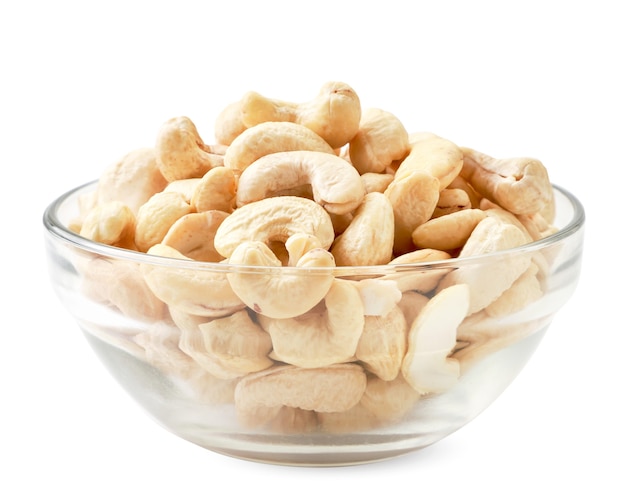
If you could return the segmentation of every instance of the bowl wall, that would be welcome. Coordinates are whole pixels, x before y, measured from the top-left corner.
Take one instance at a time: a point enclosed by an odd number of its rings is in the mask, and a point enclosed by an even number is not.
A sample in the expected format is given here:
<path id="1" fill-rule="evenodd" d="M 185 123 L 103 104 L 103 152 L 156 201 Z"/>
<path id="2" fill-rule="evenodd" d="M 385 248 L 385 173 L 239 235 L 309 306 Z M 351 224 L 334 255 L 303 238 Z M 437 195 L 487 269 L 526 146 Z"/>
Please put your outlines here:
<path id="1" fill-rule="evenodd" d="M 352 268 L 295 269 L 252 268 L 160 258 L 92 243 L 68 230 L 69 223 L 78 214 L 80 198 L 93 190 L 93 183 L 62 196 L 47 209 L 44 219 L 49 270 L 54 290 L 80 326 L 91 346 L 117 381 L 166 429 L 207 449 L 250 460 L 294 465 L 343 465 L 380 460 L 428 446 L 465 425 L 491 404 L 516 376 L 534 352 L 553 317 L 574 292 L 581 268 L 584 214 L 581 204 L 565 190 L 555 187 L 557 234 L 520 248 L 486 256 L 422 264 Z M 244 302 L 223 286 L 241 280 L 261 296 L 277 297 L 297 308 L 302 292 L 297 288 L 307 283 L 328 283 L 340 299 L 330 300 L 327 290 L 313 312 L 292 317 L 262 317 L 266 304 Z M 418 316 L 431 302 L 432 314 L 453 322 L 454 310 L 465 305 L 451 294 L 444 303 L 444 289 L 456 286 L 468 291 L 470 304 L 488 299 L 489 293 L 510 298 L 468 313 L 456 328 L 451 350 L 441 354 L 441 344 L 451 340 L 444 332 L 416 340 Z M 352 353 L 343 351 L 350 341 L 346 331 L 354 316 L 361 317 L 361 337 Z M 533 287 L 512 288 L 530 268 Z M 355 290 L 362 303 L 358 307 L 349 308 Z M 312 336 L 301 333 L 305 325 L 316 328 Z M 434 307 L 435 297 L 441 297 L 439 309 Z M 497 284 L 507 275 L 508 285 Z M 395 314 L 394 322 L 382 320 Z"/>

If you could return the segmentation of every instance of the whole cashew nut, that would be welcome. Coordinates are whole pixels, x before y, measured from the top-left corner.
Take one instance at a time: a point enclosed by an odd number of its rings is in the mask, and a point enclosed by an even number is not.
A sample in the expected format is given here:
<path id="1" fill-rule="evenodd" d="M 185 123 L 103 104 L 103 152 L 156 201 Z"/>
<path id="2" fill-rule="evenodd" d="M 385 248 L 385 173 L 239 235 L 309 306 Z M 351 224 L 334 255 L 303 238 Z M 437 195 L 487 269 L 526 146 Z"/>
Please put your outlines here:
<path id="1" fill-rule="evenodd" d="M 97 205 L 88 212 L 83 221 L 80 230 L 80 235 L 88 239 L 105 244 L 128 249 L 135 249 L 135 231 L 136 221 L 135 216 L 132 211 L 125 203 L 118 201 L 109 201 L 109 202 Z"/>
<path id="2" fill-rule="evenodd" d="M 327 366 L 348 361 L 354 356 L 364 325 L 363 307 L 359 293 L 353 283 L 343 280 L 335 279 L 323 300 L 324 308 L 290 318 L 276 319 L 259 315 L 259 322 L 271 337 L 273 346 L 272 358 L 282 362 L 306 368 Z"/>
<path id="3" fill-rule="evenodd" d="M 325 269 L 315 270 L 316 267 L 325 268 L 334 267 L 334 260 L 329 252 L 321 248 L 313 249 L 304 254 L 298 261 L 295 268 L 281 268 L 282 263 L 265 243 L 258 241 L 244 241 L 234 250 L 229 259 L 230 264 L 245 266 L 272 266 L 278 268 L 276 273 L 256 272 L 252 269 L 228 274 L 228 280 L 234 291 L 247 306 L 259 314 L 274 318 L 286 318 L 298 316 L 310 310 L 326 295 L 333 282 L 332 270 Z M 308 272 L 302 274 L 302 268 L 307 268 Z"/>
<path id="4" fill-rule="evenodd" d="M 201 177 L 211 168 L 223 165 L 224 157 L 220 148 L 215 149 L 205 144 L 200 136 L 194 123 L 187 117 L 175 117 L 165 122 L 160 129 L 155 143 L 155 147 L 158 167 L 167 181 L 172 181 L 190 178 Z"/>
<path id="5" fill-rule="evenodd" d="M 315 151 L 290 151 L 269 154 L 258 159 L 245 169 L 239 178 L 237 194 L 237 206 L 241 207 L 247 204 L 273 196 L 281 191 L 306 185 L 311 185 L 314 200 L 329 212 L 339 215 L 351 212 L 361 204 L 365 195 L 365 189 L 360 176 L 353 166 L 338 156 Z"/>
<path id="6" fill-rule="evenodd" d="M 329 249 L 334 239 L 334 230 L 330 216 L 320 205 L 308 199 L 294 196 L 280 196 L 263 199 L 238 208 L 225 219 L 217 230 L 214 241 L 215 248 L 222 256 L 229 258 L 237 246 L 244 241 L 261 241 L 268 245 L 272 242 L 285 242 L 292 234 L 305 234 L 317 237 L 323 249 Z"/>
<path id="7" fill-rule="evenodd" d="M 180 193 L 164 191 L 154 195 L 144 204 L 139 209 L 136 220 L 135 237 L 135 243 L 139 251 L 145 252 L 153 246 L 161 242 L 170 228 L 179 218 L 192 212 L 191 206 Z"/>
<path id="8" fill-rule="evenodd" d="M 224 158 L 224 166 L 238 172 L 243 171 L 255 161 L 263 156 L 278 152 L 306 150 L 330 154 L 334 154 L 333 148 L 317 134 L 305 126 L 290 122 L 265 122 L 247 129 L 236 138 L 227 149 Z"/>

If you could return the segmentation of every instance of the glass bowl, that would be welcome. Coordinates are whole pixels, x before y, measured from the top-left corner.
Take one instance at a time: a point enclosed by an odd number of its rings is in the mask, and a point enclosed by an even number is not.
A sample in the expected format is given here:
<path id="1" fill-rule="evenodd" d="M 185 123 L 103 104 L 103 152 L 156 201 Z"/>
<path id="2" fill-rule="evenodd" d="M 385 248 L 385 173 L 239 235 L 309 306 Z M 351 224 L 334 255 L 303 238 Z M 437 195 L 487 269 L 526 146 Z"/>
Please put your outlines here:
<path id="1" fill-rule="evenodd" d="M 234 457 L 261 462 L 313 466 L 348 465 L 387 459 L 431 445 L 468 423 L 493 402 L 527 363 L 556 313 L 573 294 L 580 275 L 583 243 L 584 209 L 570 192 L 554 185 L 557 232 L 536 242 L 512 249 L 479 256 L 415 264 L 315 268 L 240 266 L 155 256 L 99 244 L 81 237 L 70 228 L 79 211 L 81 196 L 89 194 L 97 184 L 93 182 L 63 194 L 46 209 L 43 220 L 50 276 L 56 294 L 81 328 L 94 351 L 116 380 L 157 422 L 176 435 L 205 448 Z M 241 300 L 227 284 L 242 281 L 263 297 L 305 309 L 319 299 L 302 291 L 310 284 L 326 283 L 328 293 L 310 311 L 295 318 L 267 317 L 261 313 L 266 305 Z M 530 268 L 533 285 L 520 284 Z M 474 302 L 493 302 L 475 311 Z"/>

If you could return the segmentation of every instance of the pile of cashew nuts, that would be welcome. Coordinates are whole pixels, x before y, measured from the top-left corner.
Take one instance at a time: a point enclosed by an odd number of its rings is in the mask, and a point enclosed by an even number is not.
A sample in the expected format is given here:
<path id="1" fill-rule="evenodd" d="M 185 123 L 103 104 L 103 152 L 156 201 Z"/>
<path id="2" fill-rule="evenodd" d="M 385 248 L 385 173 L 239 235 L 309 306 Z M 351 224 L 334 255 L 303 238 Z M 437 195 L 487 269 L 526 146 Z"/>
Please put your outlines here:
<path id="1" fill-rule="evenodd" d="M 155 256 L 228 265 L 270 267 L 270 272 L 230 272 L 184 266 L 177 267 L 99 257 L 79 264 L 86 295 L 148 325 L 131 338 L 146 361 L 182 381 L 202 402 L 233 402 L 241 425 L 290 432 L 347 432 L 380 427 L 401 419 L 422 398 L 447 391 L 478 360 L 532 332 L 533 323 L 500 329 L 499 318 L 520 310 L 542 296 L 549 263 L 539 256 L 520 253 L 506 262 L 472 267 L 436 267 L 406 272 L 341 276 L 346 267 L 442 262 L 516 247 L 553 234 L 554 196 L 547 172 L 541 161 L 530 158 L 498 159 L 430 133 L 409 133 L 397 116 L 378 108 L 363 109 L 355 91 L 343 82 L 328 82 L 312 100 L 302 103 L 285 102 L 250 92 L 228 106 L 216 117 L 214 143 L 207 146 L 189 117 L 175 117 L 162 124 L 153 147 L 133 150 L 103 172 L 94 191 L 83 196 L 72 229 L 89 240 Z"/>

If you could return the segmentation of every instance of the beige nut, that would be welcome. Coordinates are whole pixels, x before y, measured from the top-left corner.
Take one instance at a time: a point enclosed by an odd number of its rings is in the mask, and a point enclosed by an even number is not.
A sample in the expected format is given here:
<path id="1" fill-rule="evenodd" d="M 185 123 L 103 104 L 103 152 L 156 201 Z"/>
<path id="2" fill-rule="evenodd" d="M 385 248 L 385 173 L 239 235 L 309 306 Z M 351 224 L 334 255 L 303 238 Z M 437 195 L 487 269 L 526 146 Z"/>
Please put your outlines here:
<path id="1" fill-rule="evenodd" d="M 148 285 L 155 295 L 170 306 L 189 314 L 207 317 L 215 317 L 226 316 L 244 308 L 244 304 L 232 289 L 228 280 L 226 271 L 211 271 L 207 269 L 196 269 L 165 263 L 160 265 L 144 263 L 141 267 L 142 274 Z M 151 255 L 183 260 L 183 265 L 192 261 L 174 248 L 158 243 L 146 252 Z"/>
<path id="2" fill-rule="evenodd" d="M 363 307 L 359 293 L 353 283 L 343 280 L 335 279 L 323 300 L 324 306 L 304 314 L 290 318 L 277 319 L 259 315 L 259 322 L 271 337 L 273 347 L 272 358 L 282 362 L 306 368 L 320 367 L 349 361 L 354 355 L 364 327 Z"/>
<path id="3" fill-rule="evenodd" d="M 531 261 L 530 255 L 523 253 L 505 255 L 497 259 L 495 258 L 487 262 L 481 262 L 471 266 L 467 265 L 454 270 L 445 276 L 439 285 L 440 290 L 452 284 L 463 283 L 470 284 L 470 313 L 474 313 L 482 309 L 491 303 L 513 284 L 528 267 Z M 529 242 L 528 236 L 515 225 L 491 216 L 487 216 L 478 223 L 459 255 L 461 257 L 481 255 L 514 248 Z"/>
<path id="4" fill-rule="evenodd" d="M 480 202 L 483 197 L 459 174 L 445 189 L 458 190 L 462 190 L 468 197 L 470 201 L 471 208 L 479 208 Z"/>
<path id="5" fill-rule="evenodd" d="M 363 173 L 361 176 L 365 189 L 366 193 L 377 192 L 383 193 L 387 188 L 394 178 L 393 174 L 386 173 L 382 174 L 376 173 Z"/>
<path id="6" fill-rule="evenodd" d="M 159 169 L 167 181 L 173 181 L 182 179 L 202 177 L 207 171 L 214 167 L 223 165 L 224 156 L 220 152 L 220 148 L 216 149 L 206 145 L 200 136 L 194 123 L 187 117 L 182 116 L 171 118 L 161 126 L 156 138 L 155 147 L 157 162 Z"/>
<path id="7" fill-rule="evenodd" d="M 493 302 L 485 308 L 485 312 L 490 316 L 500 317 L 514 313 L 523 309 L 528 305 L 538 300 L 543 294 L 541 283 L 538 277 L 539 267 L 532 261 L 527 270 L 521 274 L 519 278 Z"/>
<path id="8" fill-rule="evenodd" d="M 116 162 L 106 168 L 99 178 L 96 191 L 98 204 L 107 203 L 113 201 L 120 201 L 127 205 L 135 215 L 141 205 L 145 203 L 152 195 L 161 191 L 165 188 L 167 181 L 158 168 L 155 149 L 151 148 L 141 148 L 129 152 Z"/>
<path id="9" fill-rule="evenodd" d="M 435 218 L 450 214 L 462 210 L 472 209 L 472 204 L 470 198 L 466 191 L 458 188 L 445 188 L 440 193 L 436 208 L 433 212 L 432 218 Z"/>
<path id="10" fill-rule="evenodd" d="M 216 262 L 222 261 L 223 257 L 216 251 L 213 242 L 216 231 L 223 221 L 229 214 L 225 212 L 217 210 L 209 210 L 204 212 L 186 214 L 173 223 L 162 240 L 162 244 L 173 248 L 177 250 L 188 258 L 199 261 Z"/>
<path id="11" fill-rule="evenodd" d="M 365 317 L 364 327 L 355 352 L 355 358 L 362 363 L 365 369 L 386 381 L 393 381 L 398 374 L 407 349 L 407 340 L 408 326 L 402 310 L 397 306 L 384 316 L 369 316 Z"/>
<path id="12" fill-rule="evenodd" d="M 450 271 L 448 267 L 429 267 L 426 269 L 414 269 L 410 264 L 431 263 L 451 259 L 451 255 L 445 251 L 430 249 L 421 249 L 404 254 L 393 259 L 389 264 L 394 265 L 399 265 L 395 273 L 386 275 L 385 279 L 394 281 L 402 292 L 413 290 L 422 293 L 428 293 L 436 288 L 445 275 Z"/>
<path id="13" fill-rule="evenodd" d="M 417 248 L 436 249 L 446 251 L 452 251 L 461 248 L 465 243 L 478 223 L 486 217 L 486 213 L 479 209 L 465 209 L 435 218 L 433 218 L 417 227 L 412 234 L 412 241 Z"/>
<path id="14" fill-rule="evenodd" d="M 265 122 L 248 128 L 236 138 L 228 148 L 224 156 L 224 166 L 238 172 L 242 172 L 255 161 L 260 158 L 273 153 L 306 150 L 330 154 L 334 154 L 333 148 L 316 133 L 304 126 L 290 122 Z"/>
<path id="15" fill-rule="evenodd" d="M 409 135 L 410 152 L 400 164 L 395 173 L 395 179 L 401 179 L 416 171 L 426 172 L 439 180 L 439 192 L 447 187 L 460 173 L 463 163 L 463 152 L 457 145 L 448 140 L 434 134 L 425 132 L 421 132 Z"/>
<path id="16" fill-rule="evenodd" d="M 216 250 L 223 256 L 228 258 L 239 244 L 246 241 L 261 241 L 268 245 L 272 242 L 285 242 L 292 234 L 307 234 L 318 238 L 322 248 L 329 249 L 334 239 L 334 229 L 329 215 L 320 205 L 308 199 L 294 196 L 282 196 L 268 198 L 246 205 L 237 209 L 225 219 L 216 232 L 214 243 Z"/>
<path id="17" fill-rule="evenodd" d="M 406 381 L 420 394 L 441 393 L 455 385 L 460 375 L 460 368 L 457 360 L 449 357 L 456 344 L 457 329 L 468 313 L 470 301 L 469 285 L 455 285 L 440 291 L 426 304 L 410 327 L 407 352 L 402 363 L 401 370 Z"/>
<path id="18" fill-rule="evenodd" d="M 201 181 L 201 178 L 186 178 L 172 181 L 168 183 L 162 192 L 168 192 L 177 193 L 181 194 L 186 202 L 191 204 L 192 199 L 193 195 Z"/>
<path id="19" fill-rule="evenodd" d="M 217 210 L 230 213 L 234 210 L 236 203 L 236 194 L 237 184 L 235 174 L 233 170 L 222 166 L 218 166 L 209 170 L 200 180 L 198 184 L 194 189 L 190 202 L 194 209 L 198 212 L 202 212 L 210 210 Z"/>
<path id="20" fill-rule="evenodd" d="M 305 150 L 294 150 L 286 152 L 278 152 L 266 155 L 256 160 L 244 170 L 239 179 L 236 199 L 238 207 L 273 196 L 285 190 L 310 185 L 312 190 L 313 199 L 328 211 L 335 214 L 344 214 L 354 211 L 361 203 L 365 195 L 365 189 L 360 176 L 353 166 L 338 156 L 317 151 Z"/>
<path id="21" fill-rule="evenodd" d="M 135 229 L 136 221 L 135 216 L 130 208 L 124 203 L 120 201 L 109 201 L 109 202 L 97 205 L 88 212 L 83 221 L 80 230 L 80 235 L 93 241 L 122 248 L 135 249 Z"/>
<path id="22" fill-rule="evenodd" d="M 116 308 L 125 316 L 149 322 L 154 322 L 163 318 L 166 314 L 166 308 L 164 302 L 153 293 L 141 275 L 139 265 L 131 261 L 111 260 L 103 258 L 95 258 L 80 263 L 79 268 L 82 279 L 82 290 L 88 297 Z"/>
<path id="23" fill-rule="evenodd" d="M 383 173 L 386 169 L 394 161 L 403 159 L 409 151 L 409 136 L 402 122 L 394 115 L 389 112 L 376 108 L 370 108 L 362 111 L 361 119 L 358 132 L 349 144 L 349 159 L 360 174 L 369 173 Z"/>
<path id="24" fill-rule="evenodd" d="M 531 158 L 515 158 L 497 159 L 469 148 L 463 148 L 463 168 L 461 174 L 478 192 L 498 205 L 515 214 L 530 214 L 541 211 L 544 207 L 552 205 L 553 193 L 546 168 L 539 160 Z"/>
<path id="25" fill-rule="evenodd" d="M 185 215 L 191 213 L 192 209 L 182 194 L 174 192 L 161 192 L 154 195 L 144 204 L 139 209 L 136 220 L 135 237 L 135 243 L 139 251 L 146 252 L 151 247 L 161 242 L 172 225 L 180 218 Z"/>
<path id="26" fill-rule="evenodd" d="M 416 171 L 404 175 L 402 178 L 395 177 L 384 193 L 391 203 L 394 211 L 394 253 L 398 255 L 414 250 L 411 234 L 415 228 L 430 219 L 439 199 L 439 180 L 428 172 Z"/>
<path id="27" fill-rule="evenodd" d="M 313 249 L 304 254 L 297 262 L 295 267 L 281 268 L 282 264 L 265 243 L 258 241 L 244 241 L 231 254 L 228 263 L 235 265 L 257 267 L 276 267 L 276 272 L 263 271 L 259 272 L 254 269 L 243 269 L 228 275 L 228 280 L 237 296 L 251 309 L 259 314 L 274 318 L 286 318 L 298 316 L 310 310 L 326 295 L 333 282 L 333 274 L 334 260 L 329 252 L 321 248 Z"/>
<path id="28" fill-rule="evenodd" d="M 366 194 L 361 203 L 355 210 L 352 220 L 342 234 L 335 239 L 331 248 L 332 253 L 338 266 L 368 266 L 384 264 L 388 263 L 392 258 L 395 233 L 394 228 L 394 211 L 390 201 L 384 194 L 375 192 Z"/>
<path id="29" fill-rule="evenodd" d="M 350 364 L 338 364 L 321 368 L 301 368 L 289 365 L 275 366 L 261 372 L 248 375 L 240 380 L 235 390 L 235 406 L 238 417 L 242 424 L 250 426 L 262 426 L 272 419 L 271 415 L 276 415 L 282 406 L 318 412 L 340 412 L 348 410 L 359 402 L 365 390 L 367 381 L 366 374 L 359 365 Z"/>

